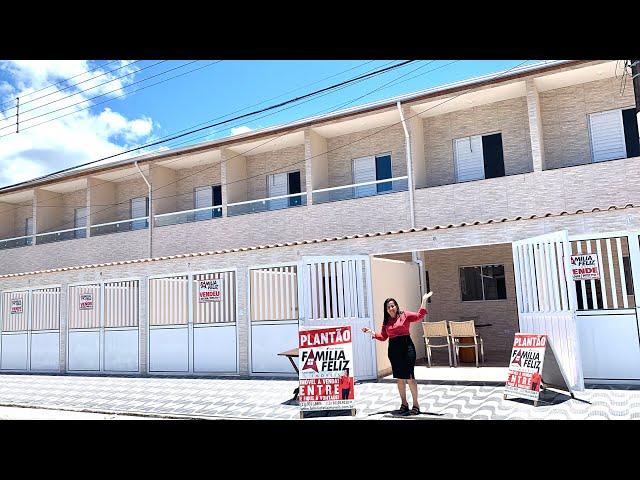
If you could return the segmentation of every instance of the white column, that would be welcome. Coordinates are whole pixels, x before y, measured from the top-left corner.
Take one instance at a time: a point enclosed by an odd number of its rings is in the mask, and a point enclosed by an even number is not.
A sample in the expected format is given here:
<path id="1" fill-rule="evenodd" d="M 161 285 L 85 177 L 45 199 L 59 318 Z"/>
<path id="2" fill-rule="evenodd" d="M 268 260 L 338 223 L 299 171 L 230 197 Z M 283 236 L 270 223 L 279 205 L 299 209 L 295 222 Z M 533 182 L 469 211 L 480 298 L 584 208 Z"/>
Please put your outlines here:
<path id="1" fill-rule="evenodd" d="M 527 103 L 529 126 L 531 141 L 531 146 L 534 172 L 543 171 L 545 166 L 544 155 L 544 147 L 542 127 L 542 120 L 539 97 L 538 91 L 535 83 L 535 79 L 531 78 L 526 80 Z"/>
<path id="2" fill-rule="evenodd" d="M 328 148 L 326 139 L 308 127 L 305 131 L 305 165 L 306 181 L 307 205 L 312 205 L 312 191 L 315 189 L 326 188 L 329 186 L 328 177 L 328 156 L 326 152 Z"/>

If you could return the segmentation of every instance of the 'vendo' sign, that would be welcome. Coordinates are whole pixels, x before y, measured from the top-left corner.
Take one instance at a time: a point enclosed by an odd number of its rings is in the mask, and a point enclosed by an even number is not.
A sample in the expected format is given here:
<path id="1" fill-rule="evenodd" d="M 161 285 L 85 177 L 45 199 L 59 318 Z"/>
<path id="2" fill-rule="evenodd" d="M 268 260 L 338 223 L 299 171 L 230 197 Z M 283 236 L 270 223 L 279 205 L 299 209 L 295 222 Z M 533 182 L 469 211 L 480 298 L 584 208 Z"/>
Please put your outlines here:
<path id="1" fill-rule="evenodd" d="M 23 299 L 21 298 L 12 298 L 11 301 L 10 314 L 22 314 L 23 312 Z"/>
<path id="2" fill-rule="evenodd" d="M 585 254 L 571 255 L 570 260 L 573 279 L 574 280 L 600 279 L 600 271 L 598 259 L 598 255 L 594 253 L 590 254 Z"/>
<path id="3" fill-rule="evenodd" d="M 80 296 L 80 300 L 79 309 L 82 310 L 91 310 L 94 308 L 93 295 L 92 293 L 81 293 Z"/>
<path id="4" fill-rule="evenodd" d="M 220 279 L 210 279 L 206 280 L 202 280 L 198 281 L 198 297 L 200 303 L 215 302 L 221 301 L 222 297 L 222 283 Z"/>

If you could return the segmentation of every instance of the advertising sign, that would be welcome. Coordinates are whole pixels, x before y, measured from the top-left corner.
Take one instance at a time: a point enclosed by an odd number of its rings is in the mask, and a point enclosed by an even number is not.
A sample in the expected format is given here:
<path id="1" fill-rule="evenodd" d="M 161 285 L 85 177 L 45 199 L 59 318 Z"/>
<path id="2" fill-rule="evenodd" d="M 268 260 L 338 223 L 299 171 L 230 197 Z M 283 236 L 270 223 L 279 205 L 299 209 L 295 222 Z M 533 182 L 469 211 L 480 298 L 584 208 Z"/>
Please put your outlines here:
<path id="1" fill-rule="evenodd" d="M 94 308 L 93 297 L 93 293 L 80 293 L 80 302 L 79 309 L 82 310 L 91 310 Z"/>
<path id="2" fill-rule="evenodd" d="M 600 279 L 600 269 L 598 260 L 598 256 L 595 252 L 590 254 L 585 254 L 571 255 L 570 260 L 573 280 L 588 280 L 593 279 L 595 280 Z"/>
<path id="3" fill-rule="evenodd" d="M 222 283 L 221 279 L 209 279 L 205 280 L 198 280 L 198 298 L 200 303 L 217 302 L 221 301 L 222 287 Z"/>
<path id="4" fill-rule="evenodd" d="M 505 394 L 536 401 L 539 399 L 543 367 L 547 343 L 547 339 L 545 335 L 517 333 L 515 335 L 511 357 L 509 366 L 508 377 L 505 388 Z"/>
<path id="5" fill-rule="evenodd" d="M 351 326 L 336 326 L 332 327 L 308 328 L 301 327 L 299 331 L 299 353 L 300 357 L 299 382 L 299 394 L 298 399 L 301 410 L 341 410 L 354 408 L 354 373 Z"/>
<path id="6" fill-rule="evenodd" d="M 23 299 L 21 298 L 12 298 L 11 301 L 10 314 L 22 314 L 23 312 Z"/>

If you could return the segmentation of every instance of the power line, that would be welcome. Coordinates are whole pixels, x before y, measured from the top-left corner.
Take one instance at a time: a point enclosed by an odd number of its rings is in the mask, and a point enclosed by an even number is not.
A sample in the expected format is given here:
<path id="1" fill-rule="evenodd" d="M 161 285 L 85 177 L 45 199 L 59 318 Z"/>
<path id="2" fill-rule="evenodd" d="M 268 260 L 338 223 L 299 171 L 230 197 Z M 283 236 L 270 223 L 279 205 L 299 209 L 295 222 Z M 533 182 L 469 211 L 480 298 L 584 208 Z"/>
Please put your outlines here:
<path id="1" fill-rule="evenodd" d="M 26 93 L 19 95 L 23 98 L 34 94 L 35 93 L 57 86 L 79 76 L 89 73 L 98 69 L 103 68 L 109 65 L 118 61 L 119 60 L 114 60 L 107 63 L 93 68 L 94 69 L 87 70 L 83 72 L 56 83 L 55 84 L 51 84 L 45 87 Z M 0 102 L 0 107 L 5 105 L 11 101 L 6 101 L 1 103 Z M 134 61 L 130 63 L 135 63 Z M 15 108 L 14 106 L 10 108 Z"/>
<path id="2" fill-rule="evenodd" d="M 41 99 L 79 85 L 116 71 L 132 65 L 139 62 L 139 60 L 134 61 L 118 67 L 77 83 L 69 85 L 63 88 L 38 97 L 23 103 L 23 105 L 28 104 Z M 132 74 L 143 70 L 150 67 L 145 67 L 137 71 L 128 73 L 120 77 L 111 80 L 104 83 L 109 83 Z M 51 102 L 28 110 L 24 113 L 43 107 L 56 102 Z M 61 101 L 73 95 L 69 95 L 55 101 Z M 75 93 L 74 95 L 87 91 L 91 89 L 91 88 Z M 4 113 L 12 108 L 0 111 L 0 113 Z M 16 115 L 5 117 L 6 120 Z"/>
<path id="3" fill-rule="evenodd" d="M 63 107 L 38 115 L 24 119 L 22 123 L 44 116 L 78 105 L 123 89 L 163 74 L 176 69 L 181 68 L 195 62 L 193 61 L 149 77 L 147 77 L 131 84 L 110 91 L 81 101 L 74 104 Z M 135 72 L 131 72 L 108 81 L 75 93 L 68 95 L 64 97 L 30 109 L 23 113 L 23 114 L 49 105 L 61 101 L 107 84 L 128 76 Z M 163 60 L 144 67 L 137 72 L 139 72 L 165 62 L 167 60 Z M 0 127 L 0 131 L 10 127 L 11 126 Z M 14 117 L 14 115 L 4 118 L 7 120 Z"/>
<path id="4" fill-rule="evenodd" d="M 318 90 L 309 94 L 306 94 L 295 99 L 292 99 L 282 103 L 275 106 L 268 107 L 264 109 L 257 111 L 260 112 L 270 110 L 279 106 L 281 106 L 294 101 L 305 98 L 317 95 L 320 92 L 325 92 L 329 90 L 333 90 L 339 87 L 342 88 L 357 81 L 362 81 L 374 75 L 379 75 L 386 72 L 413 62 L 414 61 L 406 61 L 399 64 L 393 65 L 392 67 L 388 67 L 377 70 L 371 73 L 364 74 L 349 80 L 341 82 L 335 85 Z M 126 203 L 132 199 L 127 199 L 126 201 L 120 202 L 116 204 L 112 204 L 108 206 L 115 206 Z M 227 123 L 242 117 L 245 117 L 246 115 L 241 116 L 221 123 Z M 259 148 L 258 147 L 276 139 L 280 137 L 276 137 L 271 139 L 255 148 Z M 104 159 L 100 159 L 89 163 L 94 163 L 98 161 L 102 161 Z M 207 167 L 207 169 L 220 164 L 220 163 Z M 21 207 L 17 207 L 12 209 L 6 210 L 9 211 L 14 210 Z M 158 188 L 164 188 L 168 185 L 164 185 Z M 138 175 L 136 172 L 135 174 L 127 175 L 128 176 Z M 71 167 L 70 169 L 79 168 L 77 167 Z M 63 224 L 62 227 L 66 226 L 68 224 Z M 200 173 L 201 172 L 197 172 L 193 175 Z M 203 129 L 199 129 L 195 131 L 202 130 Z M 64 171 L 62 171 L 55 173 L 60 173 Z M 120 177 L 125 179 L 126 177 Z M 103 211 L 101 210 L 95 213 Z M 230 158 L 235 158 L 234 156 Z M 64 170 L 69 170 L 68 168 Z M 107 181 L 103 183 L 108 183 Z M 140 149 L 138 148 L 133 150 Z M 281 136 L 285 134 L 279 135 Z"/>

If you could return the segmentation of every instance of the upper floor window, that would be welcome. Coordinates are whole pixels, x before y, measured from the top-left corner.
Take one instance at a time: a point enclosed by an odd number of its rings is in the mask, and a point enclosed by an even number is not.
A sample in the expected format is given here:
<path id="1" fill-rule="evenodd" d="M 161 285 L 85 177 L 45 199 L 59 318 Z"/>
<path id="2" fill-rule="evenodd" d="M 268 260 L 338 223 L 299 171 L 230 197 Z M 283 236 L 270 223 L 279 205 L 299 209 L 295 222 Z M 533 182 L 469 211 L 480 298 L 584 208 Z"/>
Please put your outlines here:
<path id="1" fill-rule="evenodd" d="M 30 217 L 25 219 L 25 236 L 30 238 L 25 238 L 25 243 L 26 245 L 30 245 L 32 244 L 32 240 L 31 236 L 33 235 L 33 217 Z"/>
<path id="2" fill-rule="evenodd" d="M 292 172 L 273 174 L 267 175 L 267 191 L 268 197 L 276 197 L 296 194 L 301 193 L 301 176 L 300 171 L 292 171 Z M 286 198 L 269 201 L 269 209 L 273 210 L 290 206 L 300 205 L 302 200 L 300 196 Z"/>
<path id="3" fill-rule="evenodd" d="M 87 214 L 87 207 L 81 207 L 79 208 L 75 208 L 74 213 L 74 227 L 81 230 L 75 230 L 74 233 L 75 238 L 86 238 Z"/>
<path id="4" fill-rule="evenodd" d="M 194 190 L 194 203 L 195 209 L 205 208 L 222 204 L 221 187 L 219 184 L 214 186 L 206 186 L 196 187 Z M 196 220 L 206 220 L 214 217 L 218 217 L 222 215 L 221 209 L 213 209 L 209 210 L 203 210 L 195 212 L 195 216 Z"/>
<path id="5" fill-rule="evenodd" d="M 456 181 L 461 182 L 504 176 L 505 172 L 502 139 L 501 133 L 493 133 L 495 134 L 479 135 L 454 139 L 454 153 L 455 159 Z"/>
<path id="6" fill-rule="evenodd" d="M 640 156 L 640 144 L 635 109 L 630 107 L 629 109 L 618 109 L 595 113 L 589 115 L 589 125 L 591 141 L 592 157 L 595 162 Z"/>
<path id="7" fill-rule="evenodd" d="M 364 157 L 353 159 L 352 163 L 353 177 L 353 183 L 356 184 L 371 182 L 392 178 L 391 154 L 383 154 L 381 155 Z M 363 197 L 386 191 L 392 190 L 392 182 L 385 182 L 383 183 L 373 184 L 355 187 L 355 197 Z"/>
<path id="8" fill-rule="evenodd" d="M 138 197 L 130 200 L 130 213 L 131 219 L 147 217 L 149 213 L 149 206 L 148 197 Z M 147 228 L 147 219 L 131 222 L 131 229 L 134 230 Z"/>
<path id="9" fill-rule="evenodd" d="M 506 285 L 504 265 L 483 265 L 479 266 L 460 267 L 459 271 L 460 277 L 461 299 L 465 301 L 500 300 L 507 298 L 506 291 Z"/>

